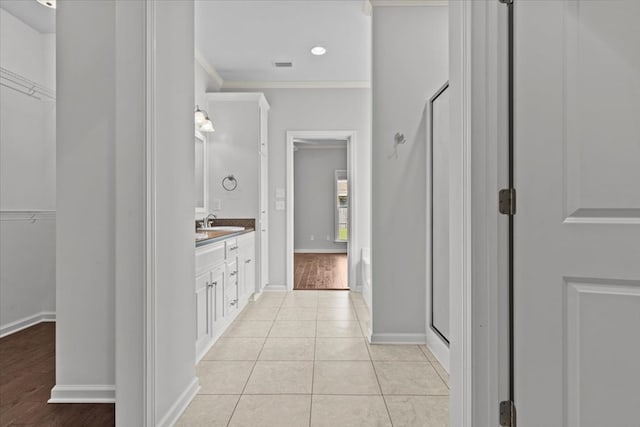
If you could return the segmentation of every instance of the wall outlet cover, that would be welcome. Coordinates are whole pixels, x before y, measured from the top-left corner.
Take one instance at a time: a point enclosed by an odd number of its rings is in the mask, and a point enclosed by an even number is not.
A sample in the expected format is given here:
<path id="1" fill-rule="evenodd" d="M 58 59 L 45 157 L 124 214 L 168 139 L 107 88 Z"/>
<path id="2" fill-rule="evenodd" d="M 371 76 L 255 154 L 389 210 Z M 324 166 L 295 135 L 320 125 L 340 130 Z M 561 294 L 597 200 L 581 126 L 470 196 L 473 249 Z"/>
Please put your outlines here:
<path id="1" fill-rule="evenodd" d="M 314 235 L 310 235 L 310 239 L 311 241 L 315 240 L 315 236 Z"/>
<path id="2" fill-rule="evenodd" d="M 222 200 L 220 199 L 213 199 L 212 208 L 213 210 L 217 210 L 218 211 L 222 209 Z"/>
<path id="3" fill-rule="evenodd" d="M 275 204 L 275 209 L 278 210 L 284 210 L 285 208 L 285 202 L 283 201 L 276 201 Z"/>
<path id="4" fill-rule="evenodd" d="M 285 194 L 286 194 L 284 189 L 282 188 L 277 188 L 276 191 L 276 198 L 285 198 Z"/>

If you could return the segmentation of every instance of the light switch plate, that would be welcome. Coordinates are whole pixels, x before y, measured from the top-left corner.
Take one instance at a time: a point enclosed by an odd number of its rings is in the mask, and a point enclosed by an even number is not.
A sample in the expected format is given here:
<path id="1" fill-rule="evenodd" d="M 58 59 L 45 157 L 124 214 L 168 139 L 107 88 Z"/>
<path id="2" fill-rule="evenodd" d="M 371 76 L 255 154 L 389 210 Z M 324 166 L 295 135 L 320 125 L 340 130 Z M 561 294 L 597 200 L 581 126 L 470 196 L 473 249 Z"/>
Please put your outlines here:
<path id="1" fill-rule="evenodd" d="M 277 188 L 275 197 L 278 198 L 285 198 L 285 190 L 282 188 Z"/>
<path id="2" fill-rule="evenodd" d="M 212 208 L 212 209 L 216 211 L 220 211 L 222 208 L 222 200 L 220 199 L 213 199 Z"/>
<path id="3" fill-rule="evenodd" d="M 285 208 L 285 202 L 283 201 L 276 201 L 275 204 L 275 209 L 278 210 L 284 210 Z"/>

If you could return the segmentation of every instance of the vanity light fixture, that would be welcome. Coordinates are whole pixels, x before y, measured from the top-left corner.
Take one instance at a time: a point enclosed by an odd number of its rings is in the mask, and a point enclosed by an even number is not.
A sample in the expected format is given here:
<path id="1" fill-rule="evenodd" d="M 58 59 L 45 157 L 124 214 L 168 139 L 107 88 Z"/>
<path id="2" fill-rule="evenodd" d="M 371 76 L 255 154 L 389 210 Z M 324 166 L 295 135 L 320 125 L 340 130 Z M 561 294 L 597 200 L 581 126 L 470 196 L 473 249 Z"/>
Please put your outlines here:
<path id="1" fill-rule="evenodd" d="M 198 107 L 197 104 L 194 113 L 194 121 L 199 130 L 203 132 L 214 132 L 215 130 L 213 127 L 212 121 L 210 119 L 207 112 L 199 109 L 199 105 Z"/>
<path id="2" fill-rule="evenodd" d="M 327 53 L 327 49 L 325 47 L 321 46 L 313 46 L 310 51 L 313 55 L 317 56 L 321 56 Z"/>
<path id="3" fill-rule="evenodd" d="M 36 0 L 38 3 L 52 9 L 56 9 L 56 0 Z"/>

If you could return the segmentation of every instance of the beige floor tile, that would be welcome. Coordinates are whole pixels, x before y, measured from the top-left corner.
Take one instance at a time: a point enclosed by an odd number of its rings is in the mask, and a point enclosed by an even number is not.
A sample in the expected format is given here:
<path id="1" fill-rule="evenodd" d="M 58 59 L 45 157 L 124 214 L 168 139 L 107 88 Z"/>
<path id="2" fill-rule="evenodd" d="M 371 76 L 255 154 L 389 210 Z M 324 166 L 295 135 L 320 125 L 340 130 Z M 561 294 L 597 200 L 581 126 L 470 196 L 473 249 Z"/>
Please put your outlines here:
<path id="1" fill-rule="evenodd" d="M 371 318 L 370 317 L 369 309 L 365 307 L 359 307 L 355 307 L 356 314 L 358 318 L 359 321 L 367 321 Z"/>
<path id="2" fill-rule="evenodd" d="M 274 321 L 279 311 L 279 306 L 258 306 L 252 305 L 245 308 L 239 316 L 238 320 L 261 321 Z"/>
<path id="3" fill-rule="evenodd" d="M 245 394 L 310 394 L 312 386 L 313 365 L 313 361 L 258 361 L 255 366 L 245 389 Z"/>
<path id="4" fill-rule="evenodd" d="M 376 395 L 380 394 L 380 389 L 371 362 L 359 361 L 317 361 L 315 364 L 313 388 L 313 394 L 352 395 Z"/>
<path id="5" fill-rule="evenodd" d="M 316 320 L 317 316 L 317 308 L 297 307 L 282 307 L 277 316 L 276 320 L 281 321 L 281 320 L 288 321 L 305 321 Z"/>
<path id="6" fill-rule="evenodd" d="M 369 354 L 364 338 L 317 338 L 316 345 L 315 360 L 352 360 L 356 361 L 361 360 L 367 361 L 370 360 Z"/>
<path id="7" fill-rule="evenodd" d="M 273 360 L 277 361 L 300 360 L 314 360 L 315 338 L 273 338 L 269 337 L 266 341 L 259 357 L 260 360 Z"/>
<path id="8" fill-rule="evenodd" d="M 391 423 L 382 396 L 339 396 L 313 395 L 312 400 L 311 427 L 391 427 Z"/>
<path id="9" fill-rule="evenodd" d="M 276 321 L 268 337 L 278 337 L 282 338 L 286 337 L 297 338 L 306 338 L 315 337 L 316 331 L 316 321 Z"/>
<path id="10" fill-rule="evenodd" d="M 280 298 L 270 298 L 266 296 L 262 296 L 256 301 L 250 303 L 250 306 L 256 308 L 278 308 L 283 304 L 284 299 Z"/>
<path id="11" fill-rule="evenodd" d="M 283 304 L 282 303 L 282 308 L 300 308 L 317 309 L 318 305 L 318 301 L 315 299 L 294 299 L 290 300 L 285 300 Z"/>
<path id="12" fill-rule="evenodd" d="M 307 395 L 245 395 L 241 397 L 237 407 L 228 427 L 308 427 L 311 407 L 311 396 Z"/>
<path id="13" fill-rule="evenodd" d="M 353 321 L 357 320 L 355 312 L 352 308 L 318 308 L 317 319 L 325 321 L 328 320 L 334 321 L 339 320 L 346 320 Z"/>
<path id="14" fill-rule="evenodd" d="M 229 338 L 221 337 L 203 358 L 202 360 L 219 360 L 256 361 L 265 341 L 265 338 Z"/>
<path id="15" fill-rule="evenodd" d="M 345 338 L 349 337 L 354 338 L 363 336 L 359 323 L 356 321 L 317 321 L 318 337 L 333 338 L 341 337 Z"/>
<path id="16" fill-rule="evenodd" d="M 241 394 L 255 363 L 247 361 L 201 361 L 196 368 L 196 373 L 200 381 L 201 388 L 199 394 Z"/>
<path id="17" fill-rule="evenodd" d="M 390 413 L 392 421 L 395 426 L 410 427 L 449 427 L 449 398 L 438 396 L 384 396 Z"/>
<path id="18" fill-rule="evenodd" d="M 235 320 L 224 335 L 226 337 L 233 337 L 237 338 L 241 337 L 246 338 L 263 338 L 267 336 L 272 325 L 274 323 L 270 321 L 255 321 Z"/>
<path id="19" fill-rule="evenodd" d="M 449 391 L 445 384 L 428 361 L 422 362 L 381 362 L 377 361 L 373 363 L 384 395 L 448 395 Z"/>
<path id="20" fill-rule="evenodd" d="M 352 308 L 352 302 L 347 299 L 332 299 L 326 298 L 328 299 L 318 299 L 318 308 L 321 309 L 334 308 L 347 309 Z"/>
<path id="21" fill-rule="evenodd" d="M 371 354 L 371 359 L 381 361 L 427 361 L 427 358 L 417 345 L 387 345 L 373 344 L 368 346 Z"/>
<path id="22" fill-rule="evenodd" d="M 176 424 L 176 427 L 226 427 L 240 397 L 239 395 L 198 395 L 193 400 Z"/>

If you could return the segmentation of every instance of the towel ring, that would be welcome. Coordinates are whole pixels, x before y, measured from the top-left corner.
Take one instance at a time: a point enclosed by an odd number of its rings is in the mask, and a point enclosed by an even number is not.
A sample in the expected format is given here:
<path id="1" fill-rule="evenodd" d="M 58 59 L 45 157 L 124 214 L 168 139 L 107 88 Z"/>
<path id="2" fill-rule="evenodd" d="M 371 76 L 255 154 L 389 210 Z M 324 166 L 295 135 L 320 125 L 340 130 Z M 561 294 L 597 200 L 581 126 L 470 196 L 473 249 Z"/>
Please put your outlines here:
<path id="1" fill-rule="evenodd" d="M 222 184 L 223 188 L 227 191 L 233 191 L 237 188 L 238 184 L 237 180 L 233 174 L 231 174 L 222 179 Z"/>

